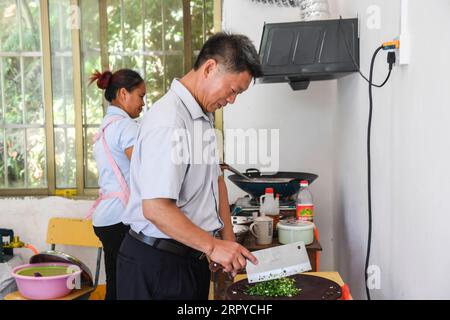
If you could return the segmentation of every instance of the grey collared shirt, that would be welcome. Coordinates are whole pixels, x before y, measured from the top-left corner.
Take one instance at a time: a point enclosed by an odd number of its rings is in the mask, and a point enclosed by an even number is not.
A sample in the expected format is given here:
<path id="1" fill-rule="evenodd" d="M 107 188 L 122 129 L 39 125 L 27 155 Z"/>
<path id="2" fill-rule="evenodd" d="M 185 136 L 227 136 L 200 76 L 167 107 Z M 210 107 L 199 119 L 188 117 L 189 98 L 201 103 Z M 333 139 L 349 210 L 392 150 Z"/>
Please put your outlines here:
<path id="1" fill-rule="evenodd" d="M 223 224 L 218 214 L 219 206 L 218 177 L 222 174 L 218 163 L 216 138 L 213 129 L 213 115 L 205 114 L 192 95 L 178 80 L 174 80 L 168 93 L 155 103 L 145 115 L 140 125 L 131 161 L 130 178 L 130 199 L 122 222 L 128 224 L 136 232 L 141 232 L 148 236 L 159 238 L 170 238 L 143 216 L 142 201 L 159 198 L 174 199 L 177 206 L 194 224 L 206 231 L 212 233 L 222 228 Z"/>

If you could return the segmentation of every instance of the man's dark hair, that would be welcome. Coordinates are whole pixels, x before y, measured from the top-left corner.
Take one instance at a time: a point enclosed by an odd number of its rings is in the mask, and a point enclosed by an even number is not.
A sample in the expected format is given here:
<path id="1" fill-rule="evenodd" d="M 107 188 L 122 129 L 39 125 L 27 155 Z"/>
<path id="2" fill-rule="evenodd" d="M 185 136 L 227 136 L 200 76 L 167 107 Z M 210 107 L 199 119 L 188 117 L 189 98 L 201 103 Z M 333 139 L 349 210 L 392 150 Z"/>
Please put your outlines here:
<path id="1" fill-rule="evenodd" d="M 201 50 L 194 65 L 194 70 L 198 70 L 208 59 L 213 59 L 225 67 L 227 71 L 238 73 L 245 71 L 248 71 L 254 78 L 262 76 L 262 70 L 259 56 L 253 44 L 249 38 L 243 35 L 235 34 L 230 34 L 221 32 L 213 35 L 206 41 Z"/>

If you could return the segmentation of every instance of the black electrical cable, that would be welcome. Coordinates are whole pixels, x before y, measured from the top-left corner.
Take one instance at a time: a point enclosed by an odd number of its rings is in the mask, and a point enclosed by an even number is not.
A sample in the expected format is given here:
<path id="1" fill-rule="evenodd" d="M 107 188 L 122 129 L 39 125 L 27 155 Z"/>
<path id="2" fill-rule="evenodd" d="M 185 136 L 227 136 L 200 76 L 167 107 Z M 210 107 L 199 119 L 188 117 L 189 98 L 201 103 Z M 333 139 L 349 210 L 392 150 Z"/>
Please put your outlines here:
<path id="1" fill-rule="evenodd" d="M 377 48 L 372 57 L 370 68 L 370 75 L 368 80 L 361 71 L 357 62 L 349 48 L 346 36 L 342 29 L 341 23 L 342 19 L 342 15 L 339 20 L 339 29 L 344 39 L 347 52 L 351 58 L 354 65 L 358 70 L 359 73 L 362 77 L 369 85 L 369 98 L 370 102 L 369 111 L 369 115 L 367 133 L 367 152 L 368 174 L 368 225 L 368 235 L 367 248 L 364 275 L 367 299 L 371 301 L 370 291 L 368 285 L 368 270 L 370 258 L 372 235 L 372 210 L 371 187 L 371 132 L 373 109 L 373 87 L 381 88 L 387 83 L 390 78 L 393 64 L 394 64 L 396 59 L 395 52 L 388 52 L 388 56 L 387 61 L 389 65 L 389 71 L 387 76 L 383 83 L 379 85 L 373 83 L 373 74 L 376 57 L 380 51 L 384 49 L 384 45 Z"/>
<path id="2" fill-rule="evenodd" d="M 338 24 L 340 32 L 343 37 L 347 52 L 351 58 L 354 65 L 358 70 L 358 72 L 365 81 L 374 86 L 378 88 L 380 88 L 384 86 L 388 81 L 390 77 L 391 73 L 391 68 L 384 82 L 380 85 L 375 84 L 364 75 L 360 69 L 359 65 L 358 64 L 349 47 L 346 35 L 343 31 L 341 23 L 342 19 L 342 15 L 341 17 L 340 15 L 339 24 Z"/>
<path id="3" fill-rule="evenodd" d="M 374 53 L 372 58 L 370 67 L 369 86 L 369 102 L 370 100 L 369 113 L 368 125 L 367 134 L 367 147 L 368 179 L 368 206 L 369 226 L 368 235 L 367 250 L 365 268 L 365 278 L 366 292 L 368 300 L 371 300 L 369 287 L 367 282 L 368 280 L 368 270 L 370 258 L 371 245 L 372 229 L 372 210 L 371 187 L 371 128 L 372 124 L 373 104 L 373 87 L 372 83 L 375 61 L 379 51 L 383 50 L 383 46 L 379 46 Z M 390 64 L 389 76 L 391 72 L 392 65 Z"/>

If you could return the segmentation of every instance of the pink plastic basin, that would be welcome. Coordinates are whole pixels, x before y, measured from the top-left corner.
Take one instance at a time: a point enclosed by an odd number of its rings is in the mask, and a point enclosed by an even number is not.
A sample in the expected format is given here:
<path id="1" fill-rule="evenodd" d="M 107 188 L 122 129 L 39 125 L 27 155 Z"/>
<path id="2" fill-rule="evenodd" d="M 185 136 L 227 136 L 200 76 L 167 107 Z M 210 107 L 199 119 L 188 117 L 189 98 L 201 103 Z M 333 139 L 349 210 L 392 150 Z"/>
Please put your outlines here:
<path id="1" fill-rule="evenodd" d="M 72 290 L 77 282 L 76 280 L 80 279 L 81 271 L 77 266 L 65 263 L 38 263 L 36 264 L 30 264 L 19 266 L 13 269 L 12 274 L 16 281 L 19 291 L 24 298 L 35 300 L 44 300 L 61 298 L 69 294 Z M 67 273 L 67 268 L 71 268 L 71 273 Z"/>

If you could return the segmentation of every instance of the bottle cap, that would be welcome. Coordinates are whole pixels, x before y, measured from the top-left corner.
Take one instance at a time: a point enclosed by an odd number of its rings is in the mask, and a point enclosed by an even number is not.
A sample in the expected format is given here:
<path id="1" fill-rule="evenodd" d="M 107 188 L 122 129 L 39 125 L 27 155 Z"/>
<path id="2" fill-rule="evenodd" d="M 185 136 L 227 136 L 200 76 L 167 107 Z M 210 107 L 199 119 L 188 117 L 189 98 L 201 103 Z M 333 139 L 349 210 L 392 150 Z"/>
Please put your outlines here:
<path id="1" fill-rule="evenodd" d="M 273 194 L 274 192 L 273 188 L 266 188 L 265 191 L 266 194 Z"/>

